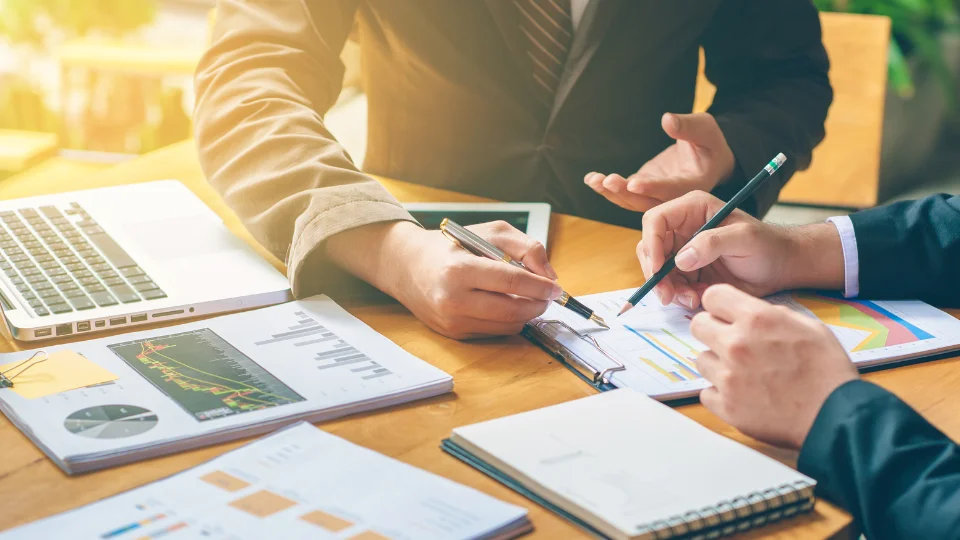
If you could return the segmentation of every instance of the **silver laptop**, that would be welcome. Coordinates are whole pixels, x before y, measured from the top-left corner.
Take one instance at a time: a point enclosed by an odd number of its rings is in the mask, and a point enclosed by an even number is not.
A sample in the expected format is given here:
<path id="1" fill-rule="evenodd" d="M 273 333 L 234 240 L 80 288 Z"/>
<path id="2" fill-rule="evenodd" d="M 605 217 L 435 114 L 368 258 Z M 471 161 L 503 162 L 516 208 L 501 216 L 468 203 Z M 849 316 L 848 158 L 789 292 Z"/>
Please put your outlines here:
<path id="1" fill-rule="evenodd" d="M 89 333 L 180 318 L 219 313 L 283 302 L 291 299 L 288 281 L 281 273 L 226 228 L 221 219 L 180 182 L 169 180 L 12 200 L 0 201 L 0 296 L 5 322 L 3 333 L 9 338 L 30 341 Z"/>

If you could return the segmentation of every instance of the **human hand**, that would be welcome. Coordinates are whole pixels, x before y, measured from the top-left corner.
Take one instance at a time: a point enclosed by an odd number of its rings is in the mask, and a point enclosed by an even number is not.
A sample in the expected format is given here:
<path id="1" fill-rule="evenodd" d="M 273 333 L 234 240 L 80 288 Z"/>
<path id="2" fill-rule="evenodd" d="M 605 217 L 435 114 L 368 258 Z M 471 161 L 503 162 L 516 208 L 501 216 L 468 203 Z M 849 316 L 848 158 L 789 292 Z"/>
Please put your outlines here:
<path id="1" fill-rule="evenodd" d="M 714 386 L 701 391 L 700 402 L 710 411 L 745 434 L 770 444 L 795 449 L 801 447 L 824 402 L 837 387 L 860 376 L 836 338 L 827 327 L 815 319 L 751 296 L 726 284 L 708 288 L 703 297 L 704 311 L 695 316 L 691 324 L 691 334 L 710 348 L 697 358 L 699 372 Z"/>
<path id="2" fill-rule="evenodd" d="M 362 227 L 336 235 L 329 240 L 328 254 L 352 272 L 399 300 L 428 327 L 448 337 L 462 339 L 518 333 L 526 322 L 542 314 L 551 301 L 559 297 L 562 291 L 555 281 L 557 275 L 549 264 L 544 246 L 503 221 L 467 227 L 525 265 L 529 272 L 511 265 L 476 256 L 455 245 L 438 231 L 426 231 L 408 221 Z M 358 246 L 365 246 L 365 251 L 377 253 L 375 259 L 358 260 Z"/>
<path id="3" fill-rule="evenodd" d="M 838 290 L 843 287 L 844 269 L 842 248 L 836 227 L 830 223 L 799 227 L 788 227 L 766 224 L 739 210 L 735 210 L 718 227 L 689 239 L 724 206 L 724 201 L 704 192 L 692 192 L 646 212 L 643 217 L 643 237 L 636 249 L 645 276 L 650 277 L 659 270 L 670 256 L 676 255 L 677 271 L 671 272 L 654 289 L 664 305 L 675 302 L 689 309 L 698 308 L 703 291 L 710 285 L 727 283 L 756 296 L 764 296 L 785 289 L 806 287 Z"/>
<path id="4" fill-rule="evenodd" d="M 677 141 L 642 166 L 637 172 L 626 178 L 618 174 L 588 173 L 584 179 L 586 184 L 618 206 L 635 211 L 647 211 L 659 204 L 695 190 L 709 191 L 732 174 L 735 164 L 735 158 L 719 126 L 713 116 L 708 113 L 676 114 L 667 113 L 663 115 L 661 122 L 663 131 Z"/>

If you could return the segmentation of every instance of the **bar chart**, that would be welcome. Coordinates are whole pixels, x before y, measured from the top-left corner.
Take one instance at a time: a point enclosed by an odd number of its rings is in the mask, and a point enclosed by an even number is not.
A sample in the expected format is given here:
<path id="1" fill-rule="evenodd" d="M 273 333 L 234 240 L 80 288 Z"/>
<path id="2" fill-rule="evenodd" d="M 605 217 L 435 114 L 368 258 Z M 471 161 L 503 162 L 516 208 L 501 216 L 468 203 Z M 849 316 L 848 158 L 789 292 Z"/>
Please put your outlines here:
<path id="1" fill-rule="evenodd" d="M 295 347 L 314 347 L 317 351 L 312 358 L 316 361 L 316 369 L 323 371 L 330 370 L 344 370 L 365 381 L 394 375 L 390 370 L 373 360 L 367 355 L 301 310 L 293 313 L 297 318 L 295 323 L 287 327 L 285 331 L 273 334 L 269 338 L 253 343 L 259 348 L 287 342 Z"/>
<path id="2" fill-rule="evenodd" d="M 672 382 L 695 380 L 702 378 L 695 366 L 696 357 L 702 352 L 694 347 L 690 338 L 680 337 L 677 332 L 661 327 L 658 332 L 646 331 L 641 331 L 628 325 L 624 325 L 626 329 L 646 343 L 651 348 L 647 354 L 639 356 L 639 360 Z"/>

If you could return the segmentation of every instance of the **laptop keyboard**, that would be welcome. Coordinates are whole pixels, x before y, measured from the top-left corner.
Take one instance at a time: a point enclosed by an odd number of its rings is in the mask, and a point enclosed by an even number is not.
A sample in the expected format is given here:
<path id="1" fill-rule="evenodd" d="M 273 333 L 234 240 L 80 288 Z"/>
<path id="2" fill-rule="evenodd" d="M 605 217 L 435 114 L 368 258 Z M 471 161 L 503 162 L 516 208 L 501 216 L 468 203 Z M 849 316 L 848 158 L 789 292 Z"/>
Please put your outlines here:
<path id="1" fill-rule="evenodd" d="M 55 206 L 21 209 L 17 211 L 0 211 L 0 268 L 38 316 L 63 313 L 164 298 L 167 296 L 125 251 L 76 203 L 71 203 L 63 212 Z"/>

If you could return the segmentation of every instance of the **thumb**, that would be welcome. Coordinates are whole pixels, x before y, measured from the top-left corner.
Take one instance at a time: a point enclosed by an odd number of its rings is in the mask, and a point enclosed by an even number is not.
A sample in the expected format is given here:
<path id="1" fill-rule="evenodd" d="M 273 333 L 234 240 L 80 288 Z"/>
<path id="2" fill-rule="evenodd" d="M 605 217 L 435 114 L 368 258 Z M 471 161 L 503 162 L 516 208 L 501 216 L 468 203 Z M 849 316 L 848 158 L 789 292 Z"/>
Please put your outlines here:
<path id="1" fill-rule="evenodd" d="M 685 141 L 699 146 L 713 146 L 722 135 L 714 117 L 708 113 L 679 114 L 667 113 L 662 116 L 661 122 L 664 132 L 673 139 Z"/>
<path id="2" fill-rule="evenodd" d="M 759 254 L 760 250 L 755 240 L 756 236 L 749 231 L 750 226 L 746 224 L 736 224 L 706 231 L 697 235 L 684 247 L 678 252 L 675 258 L 676 265 L 679 270 L 687 272 L 700 269 L 712 263 L 722 256 L 736 256 L 740 257 Z"/>

